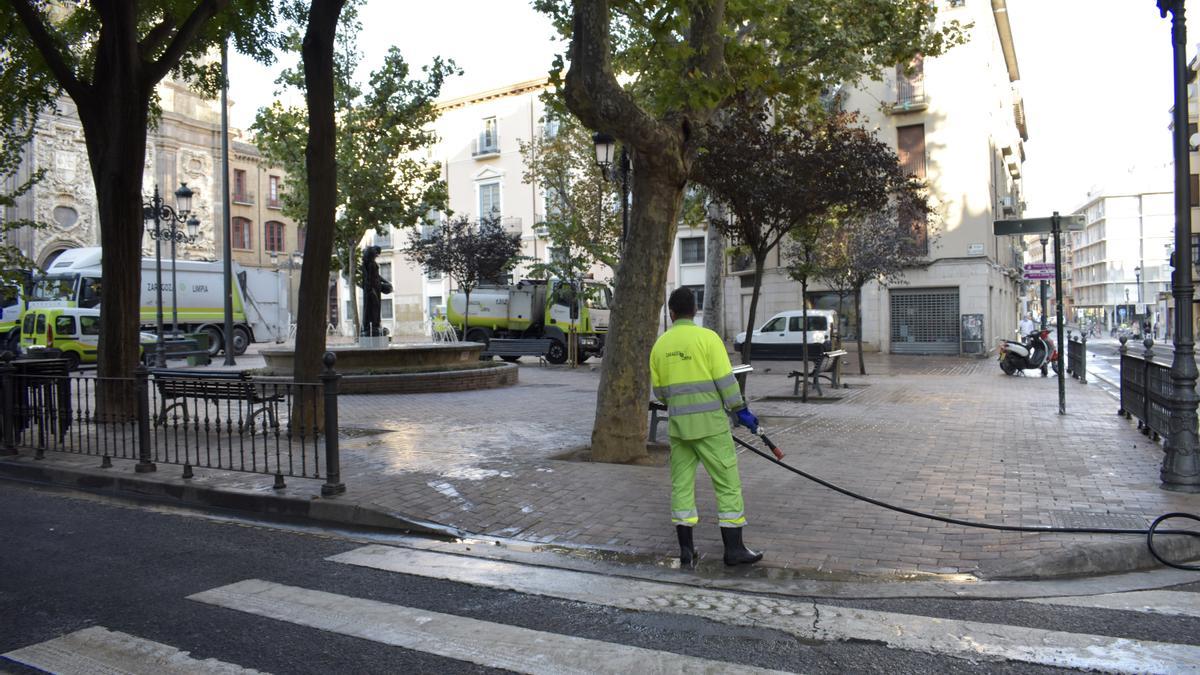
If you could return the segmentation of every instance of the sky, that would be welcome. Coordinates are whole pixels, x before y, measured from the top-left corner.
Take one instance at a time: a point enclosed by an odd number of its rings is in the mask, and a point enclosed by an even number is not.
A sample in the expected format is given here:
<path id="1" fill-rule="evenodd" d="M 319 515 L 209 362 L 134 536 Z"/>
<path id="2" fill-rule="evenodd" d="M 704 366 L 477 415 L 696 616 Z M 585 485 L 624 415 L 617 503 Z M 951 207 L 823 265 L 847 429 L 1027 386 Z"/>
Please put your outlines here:
<path id="1" fill-rule="evenodd" d="M 1084 202 L 1091 188 L 1122 189 L 1131 180 L 1130 167 L 1149 169 L 1171 162 L 1169 110 L 1172 104 L 1172 61 L 1169 19 L 1160 18 L 1154 0 L 1008 0 L 1025 104 L 1029 136 L 1023 179 L 1028 216 L 1071 211 Z M 555 54 L 565 52 L 565 44 L 557 41 L 547 18 L 531 9 L 529 0 L 368 0 L 361 12 L 363 27 L 358 43 L 364 55 L 361 77 L 380 64 L 387 48 L 395 44 L 413 67 L 429 63 L 436 54 L 454 59 L 465 74 L 446 83 L 443 94 L 449 98 L 545 75 Z M 273 101 L 275 71 L 235 54 L 231 56 L 231 125 L 248 128 L 257 108 Z M 1169 174 L 1158 170 L 1167 182 L 1158 187 L 1170 190 Z M 1199 26 L 1192 29 L 1192 46 L 1200 37 Z"/>

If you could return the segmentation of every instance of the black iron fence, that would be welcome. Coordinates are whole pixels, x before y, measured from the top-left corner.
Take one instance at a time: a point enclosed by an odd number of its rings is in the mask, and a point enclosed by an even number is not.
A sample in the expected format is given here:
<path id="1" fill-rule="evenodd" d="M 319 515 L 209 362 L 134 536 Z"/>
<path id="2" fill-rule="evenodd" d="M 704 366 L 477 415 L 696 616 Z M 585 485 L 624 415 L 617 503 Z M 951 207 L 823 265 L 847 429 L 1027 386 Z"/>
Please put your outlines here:
<path id="1" fill-rule="evenodd" d="M 1087 341 L 1086 336 L 1082 335 L 1069 337 L 1066 351 L 1067 363 L 1067 373 L 1074 378 L 1079 380 L 1083 383 L 1087 383 L 1087 360 L 1086 349 Z"/>
<path id="2" fill-rule="evenodd" d="M 1169 429 L 1169 411 L 1168 407 L 1172 386 L 1169 363 L 1158 359 L 1153 350 L 1154 340 L 1148 337 L 1143 340 L 1144 351 L 1139 354 L 1127 347 L 1128 337 L 1122 336 L 1120 340 L 1120 408 L 1117 414 L 1138 419 L 1138 429 L 1157 442 Z"/>
<path id="3" fill-rule="evenodd" d="M 14 359 L 7 352 L 0 363 L 0 455 L 32 451 L 38 459 L 51 451 L 98 456 L 102 468 L 109 468 L 113 458 L 135 460 L 137 472 L 154 471 L 159 463 L 182 465 L 184 478 L 191 478 L 196 467 L 274 475 L 276 488 L 285 487 L 285 477 L 324 479 L 323 495 L 342 493 L 338 439 L 338 375 L 334 369 L 335 355 L 326 352 L 320 383 L 297 383 L 288 378 L 254 378 L 238 372 L 137 369 L 133 378 L 103 378 L 68 371 L 66 361 L 57 359 Z"/>

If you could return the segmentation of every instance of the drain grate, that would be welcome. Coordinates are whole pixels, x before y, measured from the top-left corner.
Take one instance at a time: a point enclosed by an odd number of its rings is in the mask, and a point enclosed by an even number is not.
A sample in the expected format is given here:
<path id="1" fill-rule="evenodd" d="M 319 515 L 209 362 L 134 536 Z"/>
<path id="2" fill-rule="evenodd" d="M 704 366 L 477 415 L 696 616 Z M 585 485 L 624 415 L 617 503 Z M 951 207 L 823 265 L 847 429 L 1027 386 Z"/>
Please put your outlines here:
<path id="1" fill-rule="evenodd" d="M 1136 514 L 1116 514 L 1096 512 L 1072 512 L 1052 512 L 1048 514 L 1049 524 L 1055 527 L 1084 528 L 1146 529 L 1149 525 L 1149 518 Z"/>

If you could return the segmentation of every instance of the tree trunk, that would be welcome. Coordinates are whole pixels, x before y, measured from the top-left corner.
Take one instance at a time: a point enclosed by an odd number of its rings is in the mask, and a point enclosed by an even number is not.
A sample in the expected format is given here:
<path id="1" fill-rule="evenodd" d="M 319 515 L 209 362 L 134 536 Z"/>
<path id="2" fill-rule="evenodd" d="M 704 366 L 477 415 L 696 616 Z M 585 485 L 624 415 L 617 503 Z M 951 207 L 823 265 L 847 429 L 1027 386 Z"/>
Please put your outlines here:
<path id="1" fill-rule="evenodd" d="M 764 252 L 760 255 L 755 253 L 755 264 L 754 281 L 751 302 L 747 317 L 746 338 L 743 344 L 742 355 L 742 364 L 752 364 L 752 345 L 754 328 L 756 320 L 757 304 L 760 296 L 763 270 L 765 266 L 766 253 Z"/>
<path id="2" fill-rule="evenodd" d="M 469 311 L 470 289 L 464 290 L 464 312 L 463 335 L 463 340 L 466 340 L 467 333 L 469 329 Z"/>
<path id="3" fill-rule="evenodd" d="M 806 299 L 807 293 L 807 275 L 800 280 L 801 288 L 802 326 L 802 353 L 804 357 L 803 368 L 805 375 L 802 379 L 802 402 L 807 402 L 808 392 L 808 343 L 807 336 L 808 316 Z"/>
<path id="4" fill-rule="evenodd" d="M 706 268 L 704 300 L 705 304 L 703 318 L 704 326 L 711 329 L 724 339 L 723 320 L 723 292 L 721 280 L 724 255 L 724 243 L 719 229 L 710 221 L 706 235 Z"/>
<path id="5" fill-rule="evenodd" d="M 303 298 L 327 297 L 333 247 L 337 185 L 335 153 L 336 126 L 334 114 L 334 41 L 337 23 L 345 0 L 312 0 L 302 51 L 310 132 L 306 149 L 306 162 L 309 199 L 304 257 L 309 263 L 302 267 L 299 296 Z M 297 383 L 317 384 L 322 367 L 322 355 L 325 349 L 325 303 L 305 302 L 299 307 L 294 363 L 294 378 Z M 323 398 L 316 386 L 304 386 L 299 408 L 302 412 L 300 424 L 310 428 L 323 428 Z M 303 419 L 303 411 L 313 411 L 315 419 Z"/>
<path id="6" fill-rule="evenodd" d="M 857 309 L 856 316 L 856 324 L 858 355 L 858 359 L 860 371 L 860 375 L 866 375 L 863 351 L 863 335 L 862 286 L 860 285 L 854 289 Z"/>
<path id="7" fill-rule="evenodd" d="M 356 271 L 358 263 L 357 246 L 352 246 L 348 248 L 348 265 L 347 272 L 348 292 L 350 304 L 350 317 L 354 332 L 356 338 L 362 334 L 362 327 L 358 304 L 358 276 Z"/>
<path id="8" fill-rule="evenodd" d="M 614 285 L 614 304 L 601 372 L 591 449 L 593 460 L 608 462 L 626 462 L 646 456 L 647 414 L 650 391 L 649 354 L 658 334 L 658 312 L 665 302 L 664 291 L 686 179 L 677 155 L 673 158 L 666 153 L 634 152 L 634 162 L 631 219 L 623 258 Z"/>

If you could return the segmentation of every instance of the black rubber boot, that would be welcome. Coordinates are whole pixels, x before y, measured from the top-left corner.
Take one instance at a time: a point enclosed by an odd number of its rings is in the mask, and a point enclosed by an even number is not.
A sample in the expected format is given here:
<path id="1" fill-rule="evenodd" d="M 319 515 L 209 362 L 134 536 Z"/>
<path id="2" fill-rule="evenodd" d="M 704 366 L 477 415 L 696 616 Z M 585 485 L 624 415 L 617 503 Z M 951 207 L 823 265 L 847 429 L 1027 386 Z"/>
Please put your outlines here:
<path id="1" fill-rule="evenodd" d="M 729 566 L 755 563 L 762 559 L 763 554 L 749 549 L 743 544 L 742 528 L 734 527 L 720 527 L 724 546 L 724 563 Z"/>
<path id="2" fill-rule="evenodd" d="M 680 548 L 680 554 L 681 568 L 686 569 L 694 569 L 697 563 L 699 557 L 695 549 L 693 542 L 693 528 L 685 525 L 676 525 L 676 530 Z"/>

